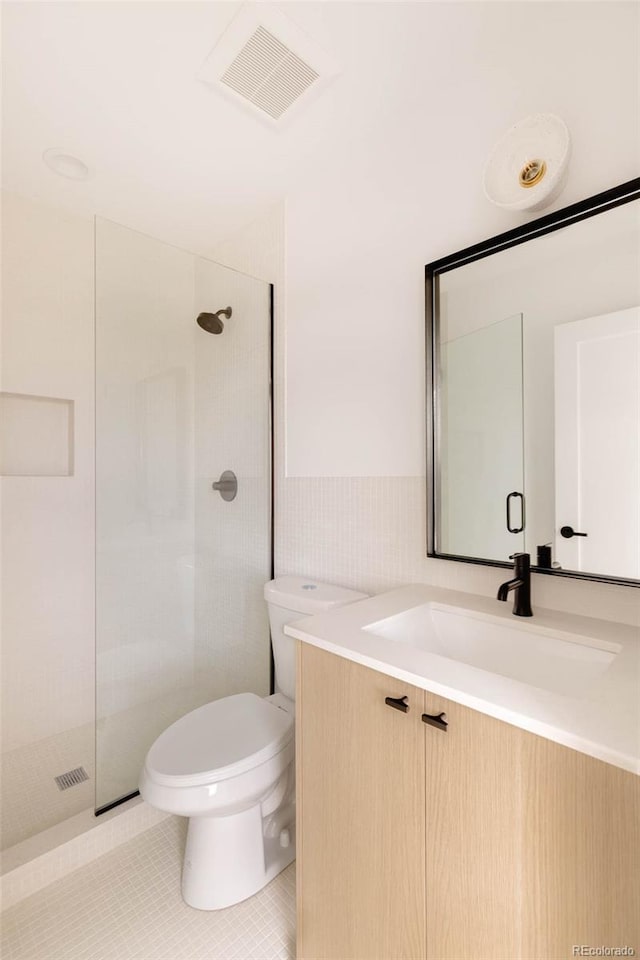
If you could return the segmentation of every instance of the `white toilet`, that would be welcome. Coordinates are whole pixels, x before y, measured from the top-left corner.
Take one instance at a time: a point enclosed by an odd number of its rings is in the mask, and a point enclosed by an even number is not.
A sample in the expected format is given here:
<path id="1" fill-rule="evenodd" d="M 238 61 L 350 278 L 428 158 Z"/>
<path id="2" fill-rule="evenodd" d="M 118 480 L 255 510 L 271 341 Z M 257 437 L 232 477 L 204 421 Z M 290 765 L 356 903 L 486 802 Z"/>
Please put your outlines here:
<path id="1" fill-rule="evenodd" d="M 159 736 L 148 752 L 140 779 L 140 792 L 145 801 L 158 809 L 190 818 L 182 877 L 182 894 L 186 903 L 199 909 L 212 910 L 230 906 L 255 894 L 295 858 L 294 706 L 295 688 L 295 641 L 283 634 L 286 623 L 364 598 L 365 594 L 292 576 L 278 578 L 265 585 L 264 594 L 268 607 L 274 656 L 277 693 L 264 699 L 252 693 L 240 693 L 207 704 L 180 718 Z"/>

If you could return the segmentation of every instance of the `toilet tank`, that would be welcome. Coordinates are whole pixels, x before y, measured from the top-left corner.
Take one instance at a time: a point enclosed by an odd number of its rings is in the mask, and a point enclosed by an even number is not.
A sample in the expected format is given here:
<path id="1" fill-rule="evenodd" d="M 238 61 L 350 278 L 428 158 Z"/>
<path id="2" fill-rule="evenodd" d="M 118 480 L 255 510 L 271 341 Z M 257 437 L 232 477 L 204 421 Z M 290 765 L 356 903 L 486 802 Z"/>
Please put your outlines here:
<path id="1" fill-rule="evenodd" d="M 274 579 L 264 586 L 264 596 L 268 606 L 269 618 L 274 656 L 276 689 L 291 699 L 295 699 L 295 640 L 284 633 L 284 626 L 291 622 L 327 611 L 333 608 L 364 599 L 369 595 L 352 590 L 319 582 L 312 579 L 294 576 L 285 576 Z"/>

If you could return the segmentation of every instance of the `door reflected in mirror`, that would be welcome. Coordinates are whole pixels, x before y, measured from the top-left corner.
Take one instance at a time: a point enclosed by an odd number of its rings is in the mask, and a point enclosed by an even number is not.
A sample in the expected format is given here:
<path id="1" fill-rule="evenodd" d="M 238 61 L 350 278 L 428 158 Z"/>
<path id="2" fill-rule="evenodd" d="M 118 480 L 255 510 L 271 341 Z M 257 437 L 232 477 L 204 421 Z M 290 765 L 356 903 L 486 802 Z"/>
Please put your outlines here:
<path id="1" fill-rule="evenodd" d="M 429 265 L 426 269 L 428 338 L 430 489 L 428 555 L 505 565 L 514 551 L 530 552 L 533 566 L 545 571 L 634 584 L 640 579 L 640 186 L 639 179 Z"/>

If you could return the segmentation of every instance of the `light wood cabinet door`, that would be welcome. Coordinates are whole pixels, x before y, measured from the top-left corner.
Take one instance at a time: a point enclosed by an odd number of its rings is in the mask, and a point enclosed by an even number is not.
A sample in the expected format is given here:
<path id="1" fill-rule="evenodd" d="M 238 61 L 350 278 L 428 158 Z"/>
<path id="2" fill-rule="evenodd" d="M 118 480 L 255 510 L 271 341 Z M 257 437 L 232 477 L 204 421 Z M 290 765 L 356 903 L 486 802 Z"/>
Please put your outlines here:
<path id="1" fill-rule="evenodd" d="M 580 947 L 633 948 L 640 957 L 640 777 L 303 643 L 298 652 L 297 728 L 298 960 L 569 960 Z M 385 705 L 385 696 L 407 697 L 411 709 L 406 715 Z M 422 722 L 421 715 L 447 713 L 447 731 Z"/>
<path id="2" fill-rule="evenodd" d="M 423 710 L 425 692 L 306 644 L 299 644 L 296 711 L 298 941 L 297 960 L 424 960 L 425 954 L 425 784 Z M 407 697 L 410 709 L 406 714 L 385 705 L 385 697 Z"/>
<path id="3" fill-rule="evenodd" d="M 427 712 L 432 715 L 445 711 L 448 723 L 446 732 L 424 724 L 426 755 L 426 883 L 427 957 L 431 960 L 515 960 L 519 957 L 520 891 L 520 827 L 519 776 L 520 730 L 475 711 L 426 693 Z"/>
<path id="4" fill-rule="evenodd" d="M 522 960 L 566 960 L 574 955 L 574 946 L 605 947 L 634 947 L 636 956 L 640 956 L 640 777 L 545 739 L 525 733 L 523 739 L 522 772 L 522 873 L 523 879 Z"/>
<path id="5" fill-rule="evenodd" d="M 447 712 L 448 732 L 426 729 L 426 870 L 427 958 L 433 960 L 570 960 L 576 947 L 633 947 L 640 956 L 640 777 L 457 704 L 426 694 L 427 713 Z"/>

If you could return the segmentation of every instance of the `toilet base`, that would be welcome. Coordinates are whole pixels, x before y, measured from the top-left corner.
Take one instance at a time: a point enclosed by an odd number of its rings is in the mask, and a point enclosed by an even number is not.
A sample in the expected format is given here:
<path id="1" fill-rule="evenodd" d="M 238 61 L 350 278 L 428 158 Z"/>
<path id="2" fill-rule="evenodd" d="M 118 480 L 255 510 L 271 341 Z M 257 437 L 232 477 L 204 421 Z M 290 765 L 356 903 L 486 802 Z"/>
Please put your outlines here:
<path id="1" fill-rule="evenodd" d="M 282 847 L 279 837 L 264 837 L 261 808 L 260 804 L 235 815 L 210 817 L 200 816 L 190 818 L 182 875 L 182 897 L 188 905 L 201 910 L 223 909 L 254 895 L 295 859 L 295 826 L 292 822 L 289 830 L 290 842 L 288 847 Z"/>

